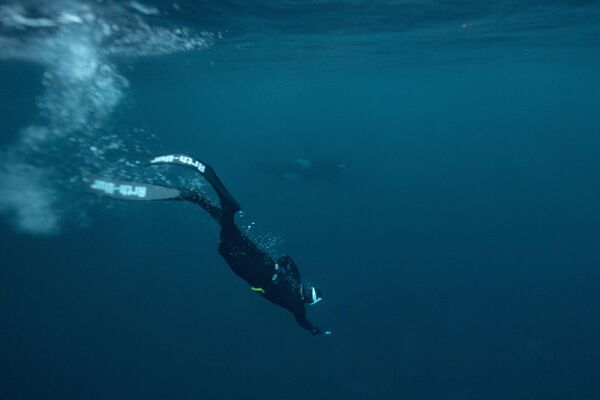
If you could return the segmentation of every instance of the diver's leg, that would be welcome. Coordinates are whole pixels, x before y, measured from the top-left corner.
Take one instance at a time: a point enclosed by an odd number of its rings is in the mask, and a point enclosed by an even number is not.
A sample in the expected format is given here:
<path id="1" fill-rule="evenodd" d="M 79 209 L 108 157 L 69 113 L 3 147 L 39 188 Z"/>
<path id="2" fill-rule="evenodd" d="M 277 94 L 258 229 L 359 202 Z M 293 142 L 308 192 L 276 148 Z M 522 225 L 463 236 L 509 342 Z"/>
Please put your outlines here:
<path id="1" fill-rule="evenodd" d="M 211 202 L 204 196 L 200 193 L 188 191 L 183 193 L 180 197 L 181 200 L 188 201 L 198 205 L 206 211 L 217 223 L 222 224 L 222 215 L 223 213 L 221 209 Z"/>
<path id="2" fill-rule="evenodd" d="M 188 155 L 182 154 L 169 154 L 156 157 L 150 161 L 150 165 L 163 164 L 180 165 L 194 170 L 206 179 L 216 193 L 220 203 L 220 210 L 201 197 L 195 202 L 209 212 L 221 225 L 221 239 L 220 250 L 225 247 L 229 247 L 231 244 L 243 242 L 244 237 L 235 224 L 234 216 L 241 208 L 239 204 L 228 191 L 212 167 L 204 162 Z M 219 218 L 215 217 L 216 213 L 218 209 Z"/>
<path id="3" fill-rule="evenodd" d="M 178 165 L 190 168 L 202 175 L 215 191 L 220 201 L 224 216 L 230 213 L 234 214 L 242 208 L 229 192 L 211 166 L 204 162 L 188 155 L 182 154 L 170 154 L 156 157 L 150 161 L 150 165 L 163 164 L 167 164 Z"/>

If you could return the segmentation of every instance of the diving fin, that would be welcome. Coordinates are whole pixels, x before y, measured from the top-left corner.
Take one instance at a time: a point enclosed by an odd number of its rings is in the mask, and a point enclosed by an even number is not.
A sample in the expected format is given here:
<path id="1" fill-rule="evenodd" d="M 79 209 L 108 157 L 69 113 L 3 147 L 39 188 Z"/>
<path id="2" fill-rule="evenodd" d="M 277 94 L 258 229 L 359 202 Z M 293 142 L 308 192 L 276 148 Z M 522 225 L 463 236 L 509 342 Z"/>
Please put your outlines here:
<path id="1" fill-rule="evenodd" d="M 123 181 L 100 177 L 92 177 L 88 188 L 92 192 L 99 195 L 122 200 L 141 201 L 172 200 L 180 200 L 182 193 L 177 189 L 143 183 Z"/>
<path id="2" fill-rule="evenodd" d="M 202 175 L 213 188 L 217 194 L 223 206 L 229 206 L 234 213 L 242 209 L 239 204 L 228 191 L 211 166 L 188 155 L 182 154 L 169 154 L 167 155 L 158 156 L 149 161 L 150 165 L 167 164 L 179 165 L 190 168 Z"/>

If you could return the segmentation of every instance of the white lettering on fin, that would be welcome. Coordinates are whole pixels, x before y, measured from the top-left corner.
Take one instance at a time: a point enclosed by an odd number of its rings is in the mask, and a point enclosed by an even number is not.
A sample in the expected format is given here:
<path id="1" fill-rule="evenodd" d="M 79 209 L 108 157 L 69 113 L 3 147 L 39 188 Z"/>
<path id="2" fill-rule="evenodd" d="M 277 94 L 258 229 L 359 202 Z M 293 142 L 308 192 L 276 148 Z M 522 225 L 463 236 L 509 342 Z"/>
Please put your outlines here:
<path id="1" fill-rule="evenodd" d="M 126 197 L 134 197 L 145 198 L 147 194 L 147 188 L 143 186 L 140 186 L 128 184 L 116 184 L 112 182 L 99 179 L 95 179 L 93 183 L 90 186 L 90 188 L 99 191 L 103 192 L 108 195 L 113 195 L 117 194 Z"/>
<path id="2" fill-rule="evenodd" d="M 204 173 L 206 169 L 206 165 L 199 161 L 195 160 L 189 156 L 181 155 L 165 155 L 156 157 L 150 161 L 151 164 L 160 163 L 172 163 L 174 162 L 182 164 L 191 166 L 197 169 L 200 173 Z"/>

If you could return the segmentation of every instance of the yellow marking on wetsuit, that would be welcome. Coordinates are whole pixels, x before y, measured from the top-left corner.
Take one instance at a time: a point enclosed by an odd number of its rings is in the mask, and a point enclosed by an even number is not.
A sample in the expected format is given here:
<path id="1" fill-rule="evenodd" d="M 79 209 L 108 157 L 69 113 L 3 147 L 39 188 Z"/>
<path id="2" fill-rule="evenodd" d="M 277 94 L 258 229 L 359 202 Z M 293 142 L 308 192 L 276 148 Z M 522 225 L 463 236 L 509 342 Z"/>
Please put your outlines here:
<path id="1" fill-rule="evenodd" d="M 265 290 L 263 288 L 251 287 L 251 290 L 258 293 L 263 294 L 265 293 Z"/>

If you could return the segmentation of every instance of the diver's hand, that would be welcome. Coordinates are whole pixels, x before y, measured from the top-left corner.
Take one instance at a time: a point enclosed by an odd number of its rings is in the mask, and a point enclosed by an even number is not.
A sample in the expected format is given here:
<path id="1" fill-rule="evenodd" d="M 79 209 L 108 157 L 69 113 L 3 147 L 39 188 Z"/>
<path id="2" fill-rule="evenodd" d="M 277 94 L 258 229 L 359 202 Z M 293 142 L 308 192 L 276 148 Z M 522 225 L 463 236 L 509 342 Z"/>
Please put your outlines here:
<path id="1" fill-rule="evenodd" d="M 313 327 L 311 330 L 312 335 L 315 336 L 319 335 L 328 336 L 332 334 L 332 331 L 327 331 L 329 330 L 324 331 L 317 327 Z"/>

